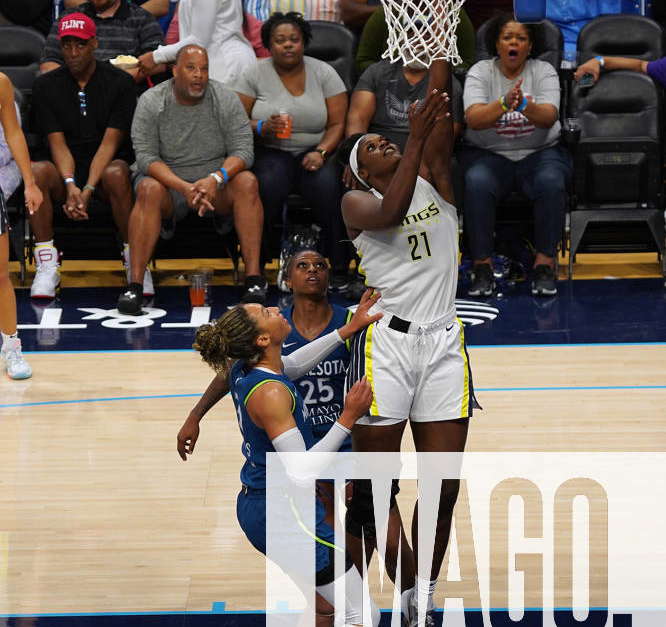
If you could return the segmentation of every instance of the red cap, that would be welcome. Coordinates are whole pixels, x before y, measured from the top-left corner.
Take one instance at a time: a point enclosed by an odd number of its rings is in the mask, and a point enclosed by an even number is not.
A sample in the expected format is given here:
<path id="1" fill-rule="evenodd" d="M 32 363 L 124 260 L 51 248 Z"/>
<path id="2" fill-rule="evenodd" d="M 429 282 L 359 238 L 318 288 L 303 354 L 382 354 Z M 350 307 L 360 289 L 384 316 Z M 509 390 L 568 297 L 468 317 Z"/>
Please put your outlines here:
<path id="1" fill-rule="evenodd" d="M 58 32 L 58 39 L 68 36 L 75 37 L 80 39 L 87 40 L 96 36 L 96 26 L 94 21 L 88 16 L 80 12 L 75 12 L 63 16 L 59 21 Z"/>

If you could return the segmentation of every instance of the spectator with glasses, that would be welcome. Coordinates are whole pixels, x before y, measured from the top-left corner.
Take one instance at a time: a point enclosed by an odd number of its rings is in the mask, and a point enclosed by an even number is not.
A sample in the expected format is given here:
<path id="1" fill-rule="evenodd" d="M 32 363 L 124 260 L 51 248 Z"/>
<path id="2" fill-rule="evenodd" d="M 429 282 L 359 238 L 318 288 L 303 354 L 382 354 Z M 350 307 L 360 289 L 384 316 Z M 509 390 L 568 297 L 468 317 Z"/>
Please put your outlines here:
<path id="1" fill-rule="evenodd" d="M 123 243 L 128 241 L 128 220 L 132 205 L 129 165 L 133 160 L 129 132 L 136 103 L 134 83 L 128 74 L 94 58 L 98 46 L 95 22 L 84 13 L 70 13 L 61 18 L 58 25 L 58 35 L 65 65 L 37 78 L 33 90 L 33 107 L 34 125 L 46 141 L 42 152 L 32 166 L 35 179 L 44 199 L 39 210 L 29 217 L 35 240 L 36 273 L 31 289 L 32 298 L 53 298 L 60 281 L 58 252 L 54 246 L 53 218 L 54 206 L 62 206 L 65 216 L 72 220 L 87 220 L 89 208 L 94 198 L 109 204 Z M 147 273 L 143 288 L 152 294 L 152 281 Z M 129 265 L 127 244 L 123 251 L 125 266 Z"/>

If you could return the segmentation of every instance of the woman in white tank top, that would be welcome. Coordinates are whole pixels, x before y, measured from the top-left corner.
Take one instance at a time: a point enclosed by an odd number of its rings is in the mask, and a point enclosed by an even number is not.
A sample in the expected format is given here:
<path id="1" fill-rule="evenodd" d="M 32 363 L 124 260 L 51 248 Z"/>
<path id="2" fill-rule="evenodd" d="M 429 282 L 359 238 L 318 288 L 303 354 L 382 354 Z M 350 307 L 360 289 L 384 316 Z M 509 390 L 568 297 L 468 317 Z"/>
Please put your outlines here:
<path id="1" fill-rule="evenodd" d="M 410 134 L 402 155 L 397 146 L 375 133 L 349 137 L 340 151 L 360 185 L 343 197 L 342 210 L 348 234 L 358 250 L 367 284 L 382 292 L 377 306 L 385 313 L 383 319 L 354 340 L 347 386 L 364 374 L 372 381 L 374 400 L 368 416 L 360 419 L 352 432 L 354 451 L 399 451 L 406 422 L 409 417 L 417 452 L 461 452 L 464 448 L 474 397 L 462 326 L 455 316 L 455 292 L 457 283 L 458 225 L 453 200 L 450 166 L 453 143 L 452 121 L 447 111 L 450 70 L 449 64 L 438 60 L 431 65 L 427 100 L 410 109 Z M 399 537 L 401 541 L 402 612 L 408 624 L 417 624 L 417 605 L 429 613 L 432 608 L 432 596 L 448 541 L 452 513 L 458 491 L 458 480 L 443 480 L 432 561 L 422 558 L 419 586 L 415 575 L 418 558 L 409 548 L 395 501 L 396 483 L 390 502 L 386 561 L 389 574 L 394 576 Z M 359 539 L 355 549 L 347 544 L 352 553 L 360 554 L 361 530 L 371 545 L 375 528 L 370 481 L 356 481 L 348 513 L 348 532 Z M 411 543 L 416 546 L 416 525 Z"/>

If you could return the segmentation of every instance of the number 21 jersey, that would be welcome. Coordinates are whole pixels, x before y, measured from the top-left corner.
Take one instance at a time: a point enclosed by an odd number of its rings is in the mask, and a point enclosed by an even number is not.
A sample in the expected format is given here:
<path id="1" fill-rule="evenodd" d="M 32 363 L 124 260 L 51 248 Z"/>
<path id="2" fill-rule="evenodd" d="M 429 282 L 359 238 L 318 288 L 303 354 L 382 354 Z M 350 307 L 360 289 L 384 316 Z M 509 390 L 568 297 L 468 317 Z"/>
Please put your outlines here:
<path id="1" fill-rule="evenodd" d="M 430 183 L 419 176 L 416 182 L 411 204 L 400 226 L 379 230 L 364 230 L 352 241 L 361 259 L 360 271 L 365 277 L 365 284 L 376 289 L 381 293 L 379 307 L 409 322 L 429 323 L 447 317 L 455 319 L 455 298 L 458 275 L 458 221 L 455 207 L 444 200 Z"/>

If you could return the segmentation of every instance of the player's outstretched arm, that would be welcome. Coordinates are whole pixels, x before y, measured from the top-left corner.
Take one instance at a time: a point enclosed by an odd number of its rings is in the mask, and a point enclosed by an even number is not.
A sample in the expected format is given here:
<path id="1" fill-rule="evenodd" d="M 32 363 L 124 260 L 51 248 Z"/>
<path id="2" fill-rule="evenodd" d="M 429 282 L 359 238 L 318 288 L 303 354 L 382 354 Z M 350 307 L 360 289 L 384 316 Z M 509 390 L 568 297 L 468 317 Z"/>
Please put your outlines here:
<path id="1" fill-rule="evenodd" d="M 423 156 L 423 161 L 431 182 L 443 198 L 453 204 L 453 189 L 451 181 L 451 161 L 454 141 L 453 120 L 448 110 L 446 115 L 440 118 L 434 125 L 426 141 Z M 450 64 L 442 59 L 432 62 L 429 72 L 429 83 L 428 88 L 429 92 L 437 90 L 448 94 L 452 93 Z"/>
<path id="2" fill-rule="evenodd" d="M 189 414 L 177 435 L 177 449 L 180 456 L 183 461 L 187 461 L 187 455 L 191 455 L 194 451 L 195 445 L 199 435 L 200 429 L 199 424 L 207 412 L 229 392 L 229 388 L 228 377 L 219 372 L 213 379 L 202 396 Z"/>
<path id="3" fill-rule="evenodd" d="M 341 343 L 352 337 L 355 333 L 383 317 L 381 313 L 369 314 L 369 309 L 376 303 L 380 296 L 379 292 L 373 292 L 373 290 L 367 290 L 362 297 L 359 305 L 351 319 L 343 326 L 338 329 L 307 344 L 288 355 L 282 357 L 284 375 L 291 379 L 297 379 L 306 374 L 318 363 L 331 353 Z"/>

